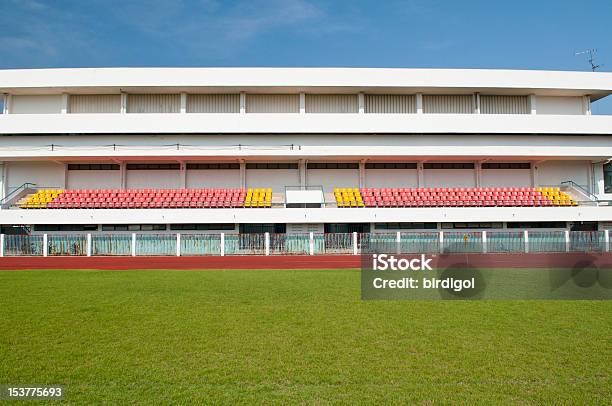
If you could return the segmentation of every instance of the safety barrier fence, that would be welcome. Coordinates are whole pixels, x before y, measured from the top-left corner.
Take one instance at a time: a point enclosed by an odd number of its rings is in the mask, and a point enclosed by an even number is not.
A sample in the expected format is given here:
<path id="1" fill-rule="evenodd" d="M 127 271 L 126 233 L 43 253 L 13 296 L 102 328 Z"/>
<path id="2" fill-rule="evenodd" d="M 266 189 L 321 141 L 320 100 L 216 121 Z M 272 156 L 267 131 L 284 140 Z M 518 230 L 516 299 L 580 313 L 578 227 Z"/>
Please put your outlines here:
<path id="1" fill-rule="evenodd" d="M 267 233 L 255 234 L 194 234 L 190 233 L 164 234 L 135 233 L 131 234 L 87 234 L 83 233 L 67 234 L 7 235 L 0 234 L 0 256 L 175 256 L 238 255 L 311 255 L 334 254 L 357 255 L 361 253 L 434 254 L 458 253 L 531 253 L 580 252 L 609 252 L 611 247 L 609 231 L 566 231 L 511 230 L 505 231 L 445 231 L 378 233 L 326 233 L 282 234 Z"/>

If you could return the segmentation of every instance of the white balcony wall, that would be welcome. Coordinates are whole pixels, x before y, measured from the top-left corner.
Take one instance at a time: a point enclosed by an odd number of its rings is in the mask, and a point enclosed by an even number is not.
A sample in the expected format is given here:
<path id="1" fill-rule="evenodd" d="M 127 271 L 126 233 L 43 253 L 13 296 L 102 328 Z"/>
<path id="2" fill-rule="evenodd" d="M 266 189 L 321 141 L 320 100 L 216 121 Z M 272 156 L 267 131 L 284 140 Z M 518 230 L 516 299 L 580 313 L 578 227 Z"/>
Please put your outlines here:
<path id="1" fill-rule="evenodd" d="M 384 114 L 411 114 L 416 113 L 416 97 L 413 95 L 373 95 L 367 94 L 364 96 L 365 104 L 365 113 Z"/>
<path id="2" fill-rule="evenodd" d="M 33 183 L 40 187 L 61 188 L 65 187 L 65 165 L 53 162 L 9 162 L 5 164 L 5 170 L 8 170 L 8 186 L 9 192 L 25 183 Z"/>
<path id="3" fill-rule="evenodd" d="M 121 175 L 119 170 L 69 170 L 67 177 L 67 184 L 66 188 L 75 189 L 98 189 L 102 188 L 107 189 L 115 189 L 121 187 Z"/>
<path id="4" fill-rule="evenodd" d="M 305 103 L 306 113 L 358 113 L 358 95 L 354 94 L 305 94 Z"/>
<path id="5" fill-rule="evenodd" d="M 307 184 L 310 186 L 322 186 L 324 193 L 328 194 L 328 193 L 333 192 L 334 187 L 359 187 L 359 173 L 358 169 L 309 169 L 307 172 Z M 326 196 L 327 201 L 329 196 Z"/>
<path id="6" fill-rule="evenodd" d="M 480 114 L 529 114 L 530 112 L 528 96 L 510 96 L 488 95 L 480 95 Z"/>
<path id="7" fill-rule="evenodd" d="M 537 185 L 559 185 L 561 182 L 570 180 L 589 190 L 589 177 L 590 163 L 586 161 L 546 161 L 536 165 L 537 177 Z"/>
<path id="8" fill-rule="evenodd" d="M 299 113 L 299 94 L 246 94 L 246 113 Z"/>
<path id="9" fill-rule="evenodd" d="M 228 169 L 216 170 L 188 169 L 186 175 L 186 188 L 240 188 L 240 170 L 226 170 Z"/>
<path id="10" fill-rule="evenodd" d="M 69 100 L 69 112 L 74 114 L 81 113 L 119 113 L 121 110 L 121 95 L 110 94 L 112 95 L 70 95 Z"/>
<path id="11" fill-rule="evenodd" d="M 127 188 L 151 188 L 155 189 L 170 188 L 181 188 L 180 175 L 180 170 L 127 170 Z"/>
<path id="12" fill-rule="evenodd" d="M 482 169 L 481 176 L 481 187 L 531 187 L 531 174 L 529 169 Z"/>
<path id="13" fill-rule="evenodd" d="M 187 113 L 240 113 L 240 94 L 189 94 L 187 97 Z"/>
<path id="14" fill-rule="evenodd" d="M 472 169 L 424 169 L 424 187 L 475 187 L 475 171 Z"/>
<path id="15" fill-rule="evenodd" d="M 180 113 L 180 94 L 129 94 L 128 98 L 127 113 Z"/>
<path id="16" fill-rule="evenodd" d="M 12 95 L 11 108 L 10 113 L 19 114 L 58 114 L 61 112 L 62 102 L 62 95 Z"/>
<path id="17" fill-rule="evenodd" d="M 403 188 L 418 187 L 418 177 L 416 169 L 366 169 L 366 187 L 374 188 L 387 187 L 399 187 Z"/>
<path id="18" fill-rule="evenodd" d="M 298 170 L 294 169 L 246 169 L 246 184 L 248 188 L 272 188 L 274 192 L 284 192 L 286 186 L 298 186 L 300 183 Z"/>
<path id="19" fill-rule="evenodd" d="M 575 115 L 583 115 L 583 104 L 582 97 L 572 97 L 538 96 L 536 98 L 537 114 Z"/>
<path id="20" fill-rule="evenodd" d="M 473 95 L 423 95 L 423 112 L 433 114 L 468 114 L 473 113 L 474 109 Z"/>

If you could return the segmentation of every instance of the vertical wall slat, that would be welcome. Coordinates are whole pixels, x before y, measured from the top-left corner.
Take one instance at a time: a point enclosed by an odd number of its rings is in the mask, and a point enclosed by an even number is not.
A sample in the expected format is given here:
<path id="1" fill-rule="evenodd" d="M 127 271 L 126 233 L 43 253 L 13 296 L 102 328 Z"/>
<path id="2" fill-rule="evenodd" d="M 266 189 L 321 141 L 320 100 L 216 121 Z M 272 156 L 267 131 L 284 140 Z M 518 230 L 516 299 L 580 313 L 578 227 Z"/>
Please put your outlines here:
<path id="1" fill-rule="evenodd" d="M 528 96 L 511 96 L 489 95 L 480 95 L 481 109 L 481 114 L 529 114 L 529 107 Z"/>
<path id="2" fill-rule="evenodd" d="M 306 113 L 358 113 L 358 94 L 306 94 Z"/>
<path id="3" fill-rule="evenodd" d="M 121 106 L 121 96 L 118 94 L 110 94 L 106 95 L 103 94 L 99 95 L 70 95 L 69 100 L 69 112 L 74 114 L 83 113 L 119 113 Z"/>
<path id="4" fill-rule="evenodd" d="M 240 94 L 189 94 L 187 97 L 187 113 L 239 113 L 240 109 Z"/>
<path id="5" fill-rule="evenodd" d="M 128 100 L 127 113 L 180 113 L 180 94 L 128 94 Z"/>
<path id="6" fill-rule="evenodd" d="M 454 114 L 469 114 L 473 113 L 473 95 L 423 95 L 423 113 Z"/>
<path id="7" fill-rule="evenodd" d="M 365 94 L 365 113 L 384 114 L 394 113 L 397 114 L 412 114 L 416 113 L 416 97 L 413 95 L 375 95 Z"/>
<path id="8" fill-rule="evenodd" d="M 299 113 L 299 94 L 246 94 L 246 113 Z"/>

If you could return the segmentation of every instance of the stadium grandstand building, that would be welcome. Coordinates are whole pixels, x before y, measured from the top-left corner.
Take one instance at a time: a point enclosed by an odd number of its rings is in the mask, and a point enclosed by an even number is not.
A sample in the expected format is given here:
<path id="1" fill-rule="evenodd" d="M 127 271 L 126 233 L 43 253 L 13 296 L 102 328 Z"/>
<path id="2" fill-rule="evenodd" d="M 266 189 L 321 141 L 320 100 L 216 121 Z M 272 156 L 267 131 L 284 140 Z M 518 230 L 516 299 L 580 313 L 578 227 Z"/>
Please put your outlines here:
<path id="1" fill-rule="evenodd" d="M 612 93 L 612 73 L 498 70 L 295 68 L 108 68 L 78 69 L 0 70 L 0 182 L 2 254 L 23 248 L 23 238 L 44 238 L 43 253 L 53 248 L 48 239 L 71 235 L 67 253 L 83 241 L 88 255 L 110 251 L 95 246 L 107 236 L 124 236 L 134 255 L 134 242 L 167 235 L 185 255 L 189 238 L 231 239 L 251 235 L 261 236 L 266 254 L 285 236 L 306 236 L 303 251 L 314 251 L 312 240 L 322 236 L 323 250 L 331 236 L 349 235 L 348 243 L 356 253 L 357 243 L 349 236 L 396 235 L 399 242 L 405 232 L 426 235 L 479 235 L 499 233 L 549 232 L 598 232 L 607 251 L 610 245 L 607 229 L 612 227 L 612 116 L 591 115 L 591 105 Z"/>

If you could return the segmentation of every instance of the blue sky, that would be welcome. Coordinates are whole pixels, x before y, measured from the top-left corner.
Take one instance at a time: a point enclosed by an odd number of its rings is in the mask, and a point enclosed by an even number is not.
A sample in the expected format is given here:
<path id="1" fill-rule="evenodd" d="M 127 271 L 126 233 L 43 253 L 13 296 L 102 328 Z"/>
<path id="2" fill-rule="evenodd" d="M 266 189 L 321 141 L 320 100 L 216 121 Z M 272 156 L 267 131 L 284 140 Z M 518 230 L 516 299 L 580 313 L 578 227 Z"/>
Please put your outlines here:
<path id="1" fill-rule="evenodd" d="M 0 0 L 0 68 L 131 66 L 307 66 L 497 68 L 571 70 L 589 70 L 586 58 L 574 56 L 574 51 L 590 48 L 598 48 L 598 62 L 605 64 L 603 71 L 612 71 L 612 0 L 455 1 L 389 0 L 370 1 L 360 0 L 240 0 L 232 1 L 198 0 Z M 595 113 L 612 114 L 612 100 L 594 104 Z"/>

